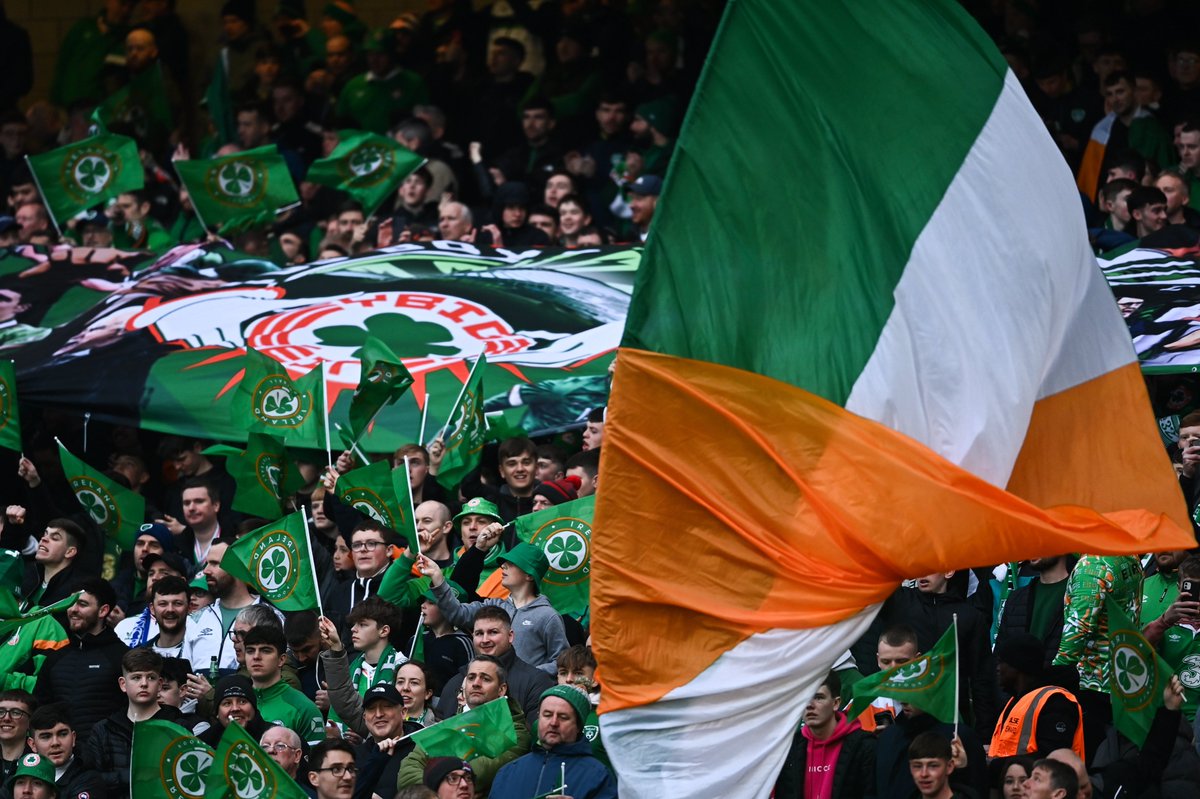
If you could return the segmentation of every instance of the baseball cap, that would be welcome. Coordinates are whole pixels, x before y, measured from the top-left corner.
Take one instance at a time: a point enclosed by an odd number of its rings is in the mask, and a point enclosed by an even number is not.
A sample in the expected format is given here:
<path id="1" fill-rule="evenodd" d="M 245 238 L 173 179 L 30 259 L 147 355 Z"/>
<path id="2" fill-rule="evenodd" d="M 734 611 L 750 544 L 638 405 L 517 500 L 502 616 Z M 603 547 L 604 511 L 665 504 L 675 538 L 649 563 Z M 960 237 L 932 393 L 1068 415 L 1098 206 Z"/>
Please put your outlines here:
<path id="1" fill-rule="evenodd" d="M 630 193 L 646 196 L 660 196 L 662 189 L 662 179 L 655 175 L 648 174 L 639 176 L 629 187 Z"/>

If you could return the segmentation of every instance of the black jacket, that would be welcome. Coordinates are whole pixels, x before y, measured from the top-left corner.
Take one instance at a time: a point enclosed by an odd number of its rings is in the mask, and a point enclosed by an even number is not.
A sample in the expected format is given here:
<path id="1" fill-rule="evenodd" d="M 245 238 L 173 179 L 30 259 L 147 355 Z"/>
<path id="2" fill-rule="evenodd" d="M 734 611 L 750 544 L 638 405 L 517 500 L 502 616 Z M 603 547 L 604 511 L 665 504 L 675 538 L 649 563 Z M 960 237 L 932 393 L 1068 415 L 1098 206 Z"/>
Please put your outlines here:
<path id="1" fill-rule="evenodd" d="M 531 730 L 539 711 L 541 693 L 554 685 L 554 680 L 548 674 L 517 658 L 515 650 L 511 649 L 504 655 L 498 658 L 507 671 L 507 695 L 519 703 L 524 710 Z M 437 712 L 440 717 L 447 718 L 456 714 L 458 709 L 457 697 L 464 680 L 469 663 L 452 678 L 446 684 L 440 696 Z"/>
<path id="2" fill-rule="evenodd" d="M 876 746 L 877 742 L 874 735 L 859 729 L 846 735 L 842 741 L 842 746 L 835 765 L 832 792 L 827 799 L 860 799 L 873 794 L 875 781 Z M 774 794 L 775 799 L 805 799 L 804 795 L 807 770 L 808 741 L 801 729 L 797 729 L 787 758 L 776 783 Z"/>
<path id="3" fill-rule="evenodd" d="M 107 628 L 98 635 L 73 636 L 70 645 L 49 654 L 40 671 L 34 692 L 39 705 L 52 702 L 70 702 L 72 710 L 72 718 L 78 741 L 86 741 L 94 724 L 127 706 L 127 698 L 119 688 L 118 679 L 121 675 L 121 660 L 128 649 L 112 630 Z"/>
<path id="4" fill-rule="evenodd" d="M 81 754 L 85 765 L 99 772 L 105 788 L 114 797 L 123 797 L 129 795 L 132 748 L 133 723 L 128 717 L 127 707 L 98 722 L 93 726 L 90 734 L 84 741 Z M 151 718 L 155 720 L 176 721 L 181 717 L 178 709 L 170 706 L 163 706 Z"/>
<path id="5" fill-rule="evenodd" d="M 1033 582 L 1012 592 L 1005 603 L 1004 610 L 999 623 L 996 641 L 997 646 L 1006 639 L 1016 633 L 1030 633 L 1035 588 L 1041 580 L 1035 578 Z M 1060 612 L 1058 624 L 1051 624 L 1049 629 L 1041 639 L 1044 646 L 1044 666 L 1049 667 L 1057 654 L 1062 637 L 1062 616 Z"/>
<path id="6" fill-rule="evenodd" d="M 56 799 L 109 799 L 109 794 L 99 773 L 86 767 L 77 753 L 68 764 L 61 778 L 55 781 L 58 790 Z"/>
<path id="7" fill-rule="evenodd" d="M 876 752 L 876 782 L 875 799 L 907 799 L 916 793 L 909 766 L 908 749 L 914 739 L 924 731 L 936 731 L 949 740 L 953 734 L 953 725 L 940 722 L 935 718 L 924 714 L 913 717 L 902 713 L 895 722 L 879 734 Z M 984 751 L 981 740 L 970 727 L 960 724 L 959 735 L 969 759 L 966 769 L 957 769 L 950 775 L 950 785 L 956 792 L 965 789 L 975 796 L 988 796 L 988 775 Z"/>

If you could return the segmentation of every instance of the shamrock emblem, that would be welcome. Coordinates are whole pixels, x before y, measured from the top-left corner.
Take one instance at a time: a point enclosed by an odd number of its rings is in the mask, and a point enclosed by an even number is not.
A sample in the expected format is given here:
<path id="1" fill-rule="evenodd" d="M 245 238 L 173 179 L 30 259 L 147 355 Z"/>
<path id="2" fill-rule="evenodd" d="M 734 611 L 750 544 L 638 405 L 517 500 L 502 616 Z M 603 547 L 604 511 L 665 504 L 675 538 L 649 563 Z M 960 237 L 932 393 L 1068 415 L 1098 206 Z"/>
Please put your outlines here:
<path id="1" fill-rule="evenodd" d="M 276 589 L 286 582 L 291 566 L 290 559 L 285 549 L 279 546 L 269 548 L 260 561 L 258 569 L 259 584 L 268 591 Z"/>
<path id="2" fill-rule="evenodd" d="M 232 196 L 239 197 L 249 195 L 254 185 L 254 178 L 252 170 L 243 162 L 233 162 L 222 168 L 218 176 L 219 183 L 222 191 Z"/>
<path id="3" fill-rule="evenodd" d="M 383 162 L 382 152 L 376 147 L 368 146 L 356 150 L 349 160 L 349 167 L 354 175 L 360 177 L 368 175 L 380 168 Z"/>
<path id="4" fill-rule="evenodd" d="M 206 775 L 213 759 L 205 752 L 191 752 L 180 759 L 176 766 L 176 778 L 177 782 L 184 792 L 191 796 L 199 796 L 204 794 Z"/>
<path id="5" fill-rule="evenodd" d="M 111 171 L 105 160 L 97 156 L 87 156 L 79 161 L 75 169 L 75 178 L 78 184 L 89 192 L 99 192 L 110 179 Z"/>
<path id="6" fill-rule="evenodd" d="M 88 490 L 84 490 L 77 493 L 78 499 L 91 518 L 98 524 L 102 525 L 108 520 L 108 511 L 100 497 L 94 492 Z"/>
<path id="7" fill-rule="evenodd" d="M 352 357 L 361 358 L 363 345 L 368 335 L 387 341 L 403 341 L 405 350 L 435 356 L 440 355 L 453 356 L 459 353 L 448 330 L 440 325 L 430 322 L 417 322 L 405 315 L 396 313 L 375 314 L 365 321 L 365 329 L 357 326 L 336 325 L 318 329 L 314 335 L 324 345 L 336 347 L 355 347 Z"/>
<path id="8" fill-rule="evenodd" d="M 579 564 L 584 556 L 586 548 L 585 544 L 581 537 L 572 533 L 554 535 L 546 545 L 546 554 L 552 568 L 558 571 L 568 571 Z"/>
<path id="9" fill-rule="evenodd" d="M 265 781 L 263 773 L 252 759 L 246 756 L 239 756 L 232 759 L 229 766 L 229 775 L 232 779 L 237 795 L 245 799 L 256 796 L 265 788 Z"/>
<path id="10" fill-rule="evenodd" d="M 1138 653 L 1129 647 L 1123 647 L 1117 651 L 1115 661 L 1117 681 L 1125 694 L 1134 694 L 1145 686 L 1149 678 L 1149 674 L 1146 664 Z"/>
<path id="11" fill-rule="evenodd" d="M 270 391 L 264 399 L 263 406 L 264 413 L 269 416 L 287 416 L 294 412 L 297 400 L 298 399 L 289 392 L 281 388 Z"/>
<path id="12" fill-rule="evenodd" d="M 906 682 L 917 678 L 923 675 L 927 668 L 927 659 L 921 659 L 898 667 L 891 679 L 892 682 Z"/>

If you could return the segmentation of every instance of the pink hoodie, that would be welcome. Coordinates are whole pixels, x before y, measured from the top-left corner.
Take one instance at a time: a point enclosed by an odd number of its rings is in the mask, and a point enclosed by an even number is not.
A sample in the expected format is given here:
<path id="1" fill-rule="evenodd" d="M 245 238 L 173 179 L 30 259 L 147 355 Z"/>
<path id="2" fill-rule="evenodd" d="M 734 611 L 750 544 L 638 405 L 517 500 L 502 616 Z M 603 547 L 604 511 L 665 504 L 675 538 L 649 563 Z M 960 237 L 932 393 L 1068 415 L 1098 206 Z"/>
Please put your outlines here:
<path id="1" fill-rule="evenodd" d="M 860 729 L 861 725 L 856 721 L 848 721 L 844 713 L 837 711 L 836 716 L 837 723 L 831 736 L 822 740 L 815 739 L 808 727 L 802 728 L 802 733 L 808 742 L 807 749 L 804 799 L 831 799 L 834 780 L 834 771 L 841 751 L 843 740 L 848 733 Z"/>

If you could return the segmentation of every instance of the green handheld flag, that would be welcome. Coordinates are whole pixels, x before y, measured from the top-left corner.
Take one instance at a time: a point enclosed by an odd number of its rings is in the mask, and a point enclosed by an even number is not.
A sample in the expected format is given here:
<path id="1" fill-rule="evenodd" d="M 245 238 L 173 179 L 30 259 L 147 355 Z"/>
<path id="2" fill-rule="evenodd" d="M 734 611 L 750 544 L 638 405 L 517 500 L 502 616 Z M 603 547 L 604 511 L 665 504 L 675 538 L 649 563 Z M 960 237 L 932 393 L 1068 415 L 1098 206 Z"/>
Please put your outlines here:
<path id="1" fill-rule="evenodd" d="M 363 346 L 360 358 L 361 368 L 361 377 L 350 403 L 349 414 L 350 429 L 355 441 L 360 439 L 371 421 L 384 406 L 399 399 L 413 383 L 413 378 L 401 361 L 383 341 L 369 335 Z"/>
<path id="2" fill-rule="evenodd" d="M 318 590 L 314 580 L 311 563 L 312 558 L 306 526 L 302 513 L 293 513 L 278 521 L 241 536 L 236 542 L 228 547 L 221 561 L 221 568 L 233 576 L 244 581 L 265 599 L 281 610 L 288 611 L 318 609 Z"/>
<path id="3" fill-rule="evenodd" d="M 1165 662 L 1118 605 L 1106 597 L 1110 639 L 1110 683 L 1112 691 L 1113 722 L 1119 731 L 1141 748 L 1144 744 L 1156 712 L 1163 703 L 1163 692 L 1173 672 L 1170 666 Z"/>
<path id="4" fill-rule="evenodd" d="M 482 353 L 471 369 L 450 415 L 443 441 L 445 452 L 437 479 L 444 488 L 453 488 L 471 471 L 479 465 L 486 436 L 487 425 L 484 415 L 483 368 L 486 364 L 486 357 Z"/>
<path id="5" fill-rule="evenodd" d="M 6 641 L 13 631 L 25 625 L 43 618 L 64 611 L 76 602 L 80 592 L 77 592 L 49 606 L 35 608 L 22 615 L 0 620 L 0 641 Z"/>
<path id="6" fill-rule="evenodd" d="M 412 739 L 431 757 L 447 756 L 468 759 L 476 757 L 497 757 L 516 744 L 516 736 L 507 698 L 501 697 L 464 713 L 453 716 L 443 721 L 412 734 Z"/>
<path id="7" fill-rule="evenodd" d="M 579 617 L 587 612 L 589 603 L 592 525 L 594 516 L 595 496 L 591 495 L 519 517 L 515 521 L 516 534 L 523 541 L 540 547 L 546 554 L 550 567 L 541 583 L 542 592 L 559 613 Z"/>
<path id="8" fill-rule="evenodd" d="M 389 529 L 404 534 L 407 539 L 413 516 L 411 498 L 405 500 L 407 493 L 407 481 L 400 478 L 401 469 L 392 470 L 389 461 L 378 461 L 339 476 L 336 486 L 337 495 L 341 501 L 363 514 L 375 520 Z M 417 552 L 416 541 L 409 539 L 408 544 L 413 553 Z"/>
<path id="9" fill-rule="evenodd" d="M 284 366 L 267 355 L 251 348 L 246 348 L 245 373 L 237 388 L 238 399 L 233 404 L 234 421 L 241 424 L 248 430 L 283 437 L 289 446 L 324 449 L 323 421 L 325 410 L 324 389 L 320 367 L 315 368 L 297 380 L 292 379 Z"/>
<path id="10" fill-rule="evenodd" d="M 188 730 L 170 722 L 158 720 L 135 722 L 133 731 L 130 775 L 130 799 L 201 799 L 205 796 L 209 771 L 214 759 L 214 751 Z"/>
<path id="11" fill-rule="evenodd" d="M 297 783 L 268 755 L 257 744 L 236 721 L 231 721 L 223 733 L 209 769 L 203 799 L 307 799 L 306 795 Z"/>
<path id="12" fill-rule="evenodd" d="M 338 131 L 339 143 L 329 157 L 314 161 L 305 176 L 308 181 L 345 191 L 361 203 L 371 216 L 406 177 L 421 166 L 427 160 L 390 138 L 373 133 L 355 130 Z"/>
<path id="13" fill-rule="evenodd" d="M 145 500 L 140 495 L 117 484 L 70 453 L 62 444 L 58 441 L 61 462 L 65 477 L 80 504 L 99 527 L 123 550 L 131 549 L 145 517 Z"/>
<path id="14" fill-rule="evenodd" d="M 271 224 L 278 209 L 299 202 L 298 196 L 285 161 L 273 144 L 227 156 L 204 160 L 175 161 L 174 165 L 181 180 L 185 185 L 197 214 L 206 226 L 218 226 L 225 233 Z"/>
<path id="15" fill-rule="evenodd" d="M 912 704 L 941 721 L 953 724 L 956 720 L 957 696 L 956 625 L 952 624 L 930 651 L 911 661 L 862 679 L 853 686 L 853 700 L 846 712 L 848 718 L 856 718 L 875 698 L 884 697 Z"/>
<path id="16" fill-rule="evenodd" d="M 289 459 L 283 442 L 273 436 L 260 433 L 248 433 L 246 450 L 217 446 L 204 449 L 204 454 L 227 456 L 226 469 L 238 485 L 232 505 L 234 510 L 269 520 L 277 519 L 283 515 L 284 501 L 303 486 L 303 479 L 293 461 Z"/>
<path id="17" fill-rule="evenodd" d="M 16 452 L 22 452 L 21 430 L 16 388 L 17 384 L 14 365 L 11 360 L 0 360 L 0 446 L 4 447 Z"/>
<path id="18" fill-rule="evenodd" d="M 144 173 L 135 140 L 118 134 L 102 133 L 37 156 L 28 156 L 27 160 L 56 226 L 78 213 L 123 193 L 140 189 L 144 186 Z"/>

